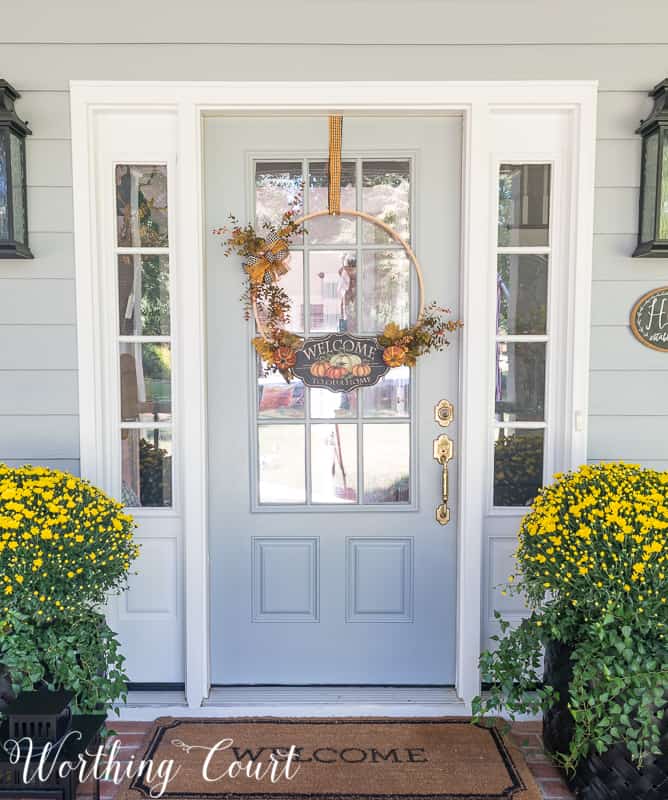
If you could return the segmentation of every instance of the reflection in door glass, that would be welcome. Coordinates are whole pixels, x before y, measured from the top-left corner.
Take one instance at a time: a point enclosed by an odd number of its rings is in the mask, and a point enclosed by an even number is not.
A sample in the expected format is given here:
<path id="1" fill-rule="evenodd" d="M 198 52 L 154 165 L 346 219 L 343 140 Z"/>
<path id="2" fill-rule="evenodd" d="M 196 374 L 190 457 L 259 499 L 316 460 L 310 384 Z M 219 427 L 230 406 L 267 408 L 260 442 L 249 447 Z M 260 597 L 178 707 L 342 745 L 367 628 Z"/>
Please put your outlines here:
<path id="1" fill-rule="evenodd" d="M 288 267 L 288 272 L 281 277 L 280 286 L 288 294 L 291 304 L 289 321 L 285 327 L 292 332 L 299 333 L 304 332 L 304 275 L 303 262 L 304 256 L 303 252 L 296 250 L 291 250 L 284 264 Z M 263 321 L 261 316 L 260 321 Z"/>
<path id="2" fill-rule="evenodd" d="M 546 333 L 548 286 L 548 256 L 535 254 L 517 255 L 500 254 L 497 258 L 497 335 L 527 335 L 532 334 L 541 335 Z"/>
<path id="3" fill-rule="evenodd" d="M 301 162 L 257 162 L 255 166 L 255 208 L 256 226 L 261 227 L 265 222 L 275 226 L 279 223 L 285 211 L 293 207 L 297 213 L 302 213 L 303 174 Z"/>
<path id="4" fill-rule="evenodd" d="M 354 217 L 342 216 L 326 216 L 309 220 L 307 226 L 308 240 L 310 244 L 323 244 L 327 245 L 344 244 L 354 244 L 356 239 L 356 222 Z M 324 162 L 310 162 L 309 166 L 308 201 L 309 213 L 326 210 L 328 206 L 328 164 Z M 343 161 L 341 172 L 341 208 L 356 210 L 356 166 L 354 161 Z"/>
<path id="5" fill-rule="evenodd" d="M 259 495 L 260 503 L 273 503 L 284 504 L 305 502 L 305 440 L 304 425 L 263 425 L 258 428 L 259 458 Z"/>
<path id="6" fill-rule="evenodd" d="M 495 401 L 495 417 L 497 421 L 543 421 L 545 412 L 545 390 L 546 346 L 544 342 L 497 342 L 496 392 Z"/>
<path id="7" fill-rule="evenodd" d="M 171 420 L 171 347 L 170 343 L 145 342 L 119 342 L 120 354 L 121 418 L 123 422 L 165 422 Z"/>
<path id="8" fill-rule="evenodd" d="M 163 165 L 125 165 L 116 166 L 117 243 L 119 247 L 168 247 L 167 173 L 167 167 Z"/>
<path id="9" fill-rule="evenodd" d="M 358 403 L 358 392 L 354 391 L 350 392 L 339 392 L 335 393 L 325 389 L 309 388 L 310 412 L 312 418 L 319 419 L 352 418 L 357 417 Z"/>
<path id="10" fill-rule="evenodd" d="M 409 503 L 410 428 L 409 423 L 403 424 L 363 424 L 364 501 L 369 504 L 384 503 Z"/>
<path id="11" fill-rule="evenodd" d="M 410 162 L 406 160 L 363 161 L 362 192 L 363 210 L 387 224 L 403 238 L 408 241 L 410 237 Z M 367 244 L 386 244 L 393 241 L 391 237 L 375 224 L 363 223 L 363 241 Z"/>
<path id="12" fill-rule="evenodd" d="M 310 309 L 310 330 L 315 332 L 336 331 L 357 332 L 357 309 L 356 305 L 357 283 L 357 262 L 355 253 L 347 251 L 313 251 L 309 253 Z"/>
<path id="13" fill-rule="evenodd" d="M 529 506 L 543 483 L 543 466 L 544 430 L 505 428 L 498 428 L 495 432 L 496 437 L 494 445 L 494 505 L 503 507 L 516 506 Z"/>
<path id="14" fill-rule="evenodd" d="M 261 419 L 304 418 L 304 387 L 300 379 L 293 379 L 288 384 L 279 373 L 269 371 L 266 363 L 262 362 L 257 359 L 258 375 L 257 382 L 258 416 Z"/>
<path id="15" fill-rule="evenodd" d="M 499 180 L 499 201 L 498 246 L 545 246 L 549 244 L 549 229 L 551 168 L 549 164 L 503 164 L 500 169 Z"/>
<path id="16" fill-rule="evenodd" d="M 313 503 L 353 503 L 357 501 L 357 426 L 353 424 L 312 424 L 311 429 L 311 490 Z"/>
<path id="17" fill-rule="evenodd" d="M 410 264 L 403 251 L 391 250 L 382 251 L 365 252 L 363 256 L 363 300 L 362 331 L 375 334 L 380 331 L 391 321 L 402 327 L 409 325 L 410 301 Z"/>
<path id="18" fill-rule="evenodd" d="M 364 416 L 389 418 L 396 417 L 410 417 L 410 367 L 403 366 L 392 369 L 374 386 L 363 389 L 364 405 Z"/>
<path id="19" fill-rule="evenodd" d="M 170 334 L 169 263 L 168 255 L 120 255 L 118 259 L 119 333 L 123 335 L 165 336 Z"/>
<path id="20" fill-rule="evenodd" d="M 166 507 L 172 504 L 171 488 L 172 484 L 172 438 L 170 429 L 134 429 L 121 430 L 122 488 L 122 501 L 125 506 L 134 507 Z"/>

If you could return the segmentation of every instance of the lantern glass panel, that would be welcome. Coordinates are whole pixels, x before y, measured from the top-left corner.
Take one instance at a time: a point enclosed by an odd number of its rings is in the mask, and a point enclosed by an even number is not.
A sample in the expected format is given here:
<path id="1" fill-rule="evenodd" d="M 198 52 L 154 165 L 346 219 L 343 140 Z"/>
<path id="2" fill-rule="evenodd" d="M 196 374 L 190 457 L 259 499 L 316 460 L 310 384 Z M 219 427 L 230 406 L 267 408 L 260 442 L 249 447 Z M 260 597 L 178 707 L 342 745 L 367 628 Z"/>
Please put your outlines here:
<path id="1" fill-rule="evenodd" d="M 664 128 L 662 132 L 663 138 L 661 178 L 661 203 L 659 211 L 659 239 L 668 239 L 668 128 Z"/>
<path id="2" fill-rule="evenodd" d="M 12 180 L 13 236 L 14 240 L 23 244 L 26 242 L 26 217 L 25 200 L 24 141 L 15 134 L 10 133 L 10 156 Z"/>
<path id="3" fill-rule="evenodd" d="M 8 135 L 6 132 L 0 129 L 0 240 L 9 240 L 9 219 L 8 198 L 9 174 Z"/>
<path id="4" fill-rule="evenodd" d="M 655 235 L 655 219 L 657 188 L 657 167 L 659 144 L 659 133 L 657 129 L 646 138 L 644 149 L 642 182 L 643 190 L 642 201 L 641 242 L 648 242 L 653 240 Z"/>

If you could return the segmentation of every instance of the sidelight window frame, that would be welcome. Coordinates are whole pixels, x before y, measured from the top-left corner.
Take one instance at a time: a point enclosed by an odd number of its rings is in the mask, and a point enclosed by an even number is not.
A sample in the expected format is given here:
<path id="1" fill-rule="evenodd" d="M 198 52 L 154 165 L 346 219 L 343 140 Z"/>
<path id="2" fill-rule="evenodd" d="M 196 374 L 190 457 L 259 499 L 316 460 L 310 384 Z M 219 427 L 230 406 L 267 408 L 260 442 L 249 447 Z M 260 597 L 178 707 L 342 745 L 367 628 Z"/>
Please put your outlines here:
<path id="1" fill-rule="evenodd" d="M 556 361 L 559 357 L 559 350 L 554 345 L 553 329 L 557 303 L 555 283 L 554 246 L 559 234 L 555 230 L 555 216 L 560 223 L 558 207 L 559 175 L 558 163 L 554 157 L 523 157 L 505 158 L 498 153 L 494 163 L 496 210 L 492 218 L 493 268 L 495 279 L 498 274 L 498 256 L 542 255 L 547 257 L 546 320 L 545 334 L 499 334 L 497 326 L 497 303 L 493 303 L 491 324 L 493 333 L 490 403 L 491 451 L 488 462 L 489 516 L 521 516 L 526 513 L 527 507 L 520 505 L 496 505 L 494 501 L 495 489 L 495 452 L 494 443 L 502 430 L 543 430 L 541 484 L 549 479 L 549 465 L 555 460 L 551 395 L 553 375 L 558 371 Z M 547 207 L 543 206 L 543 215 L 547 217 L 547 245 L 502 245 L 499 241 L 499 222 L 500 214 L 499 189 L 502 167 L 507 166 L 534 166 L 550 166 Z M 545 367 L 543 420 L 532 420 L 502 421 L 496 420 L 495 399 L 498 347 L 499 343 L 536 343 L 545 345 Z"/>
<path id="2" fill-rule="evenodd" d="M 146 505 L 126 506 L 134 516 L 178 513 L 177 466 L 174 460 L 178 458 L 176 414 L 177 398 L 175 368 L 178 364 L 178 355 L 174 346 L 177 321 L 174 306 L 174 292 L 175 256 L 174 238 L 176 223 L 174 216 L 172 196 L 175 192 L 172 163 L 163 157 L 145 159 L 116 159 L 111 163 L 113 185 L 113 220 L 114 308 L 116 312 L 116 361 L 119 437 L 126 431 L 139 430 L 139 435 L 146 430 L 167 431 L 171 434 L 170 502 L 163 505 Z M 116 172 L 118 167 L 135 167 L 149 166 L 164 167 L 167 187 L 167 245 L 158 247 L 144 245 L 134 246 L 120 245 L 116 204 Z M 168 266 L 169 308 L 169 334 L 150 335 L 142 334 L 122 334 L 119 325 L 119 294 L 118 265 L 120 257 L 125 256 L 166 256 Z M 170 421 L 137 422 L 123 421 L 120 401 L 122 389 L 120 369 L 121 344 L 142 344 L 149 343 L 168 344 L 170 349 Z M 119 460 L 118 488 L 115 495 L 122 499 L 122 459 Z"/>

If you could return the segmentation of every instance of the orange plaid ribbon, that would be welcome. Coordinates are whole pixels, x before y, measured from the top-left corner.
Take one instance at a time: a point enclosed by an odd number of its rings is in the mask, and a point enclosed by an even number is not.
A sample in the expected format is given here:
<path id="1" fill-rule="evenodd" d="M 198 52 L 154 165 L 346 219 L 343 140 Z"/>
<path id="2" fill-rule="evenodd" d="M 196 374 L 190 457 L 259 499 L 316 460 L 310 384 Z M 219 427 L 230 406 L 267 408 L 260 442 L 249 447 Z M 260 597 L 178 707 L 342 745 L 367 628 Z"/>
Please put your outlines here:
<path id="1" fill-rule="evenodd" d="M 341 205 L 341 166 L 342 144 L 342 126 L 343 120 L 342 116 L 335 116 L 333 115 L 329 117 L 329 165 L 328 208 L 330 214 L 339 214 Z"/>
<path id="2" fill-rule="evenodd" d="M 273 233 L 267 240 L 265 249 L 257 256 L 249 256 L 245 263 L 244 268 L 248 274 L 252 284 L 260 284 L 264 282 L 268 273 L 272 282 L 276 282 L 280 277 L 288 272 L 290 268 L 284 263 L 289 254 L 288 242 Z"/>

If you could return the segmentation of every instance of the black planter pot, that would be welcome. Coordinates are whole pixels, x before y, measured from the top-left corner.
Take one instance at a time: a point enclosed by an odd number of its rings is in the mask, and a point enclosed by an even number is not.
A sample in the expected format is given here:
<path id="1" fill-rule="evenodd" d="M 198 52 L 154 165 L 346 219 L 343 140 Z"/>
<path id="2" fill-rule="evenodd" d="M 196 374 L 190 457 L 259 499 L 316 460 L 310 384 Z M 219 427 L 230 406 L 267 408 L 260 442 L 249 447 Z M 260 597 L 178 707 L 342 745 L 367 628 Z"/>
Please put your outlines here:
<path id="1" fill-rule="evenodd" d="M 16 699 L 11 687 L 11 681 L 8 673 L 4 666 L 0 663 L 0 715 L 4 712 L 10 702 Z"/>
<path id="2" fill-rule="evenodd" d="M 566 776 L 568 783 L 579 799 L 586 800 L 668 800 L 668 713 L 660 722 L 662 755 L 650 758 L 640 771 L 635 767 L 628 749 L 622 744 L 615 745 L 601 755 L 593 753 L 579 763 L 575 776 Z M 569 646 L 552 640 L 546 645 L 544 682 L 559 692 L 560 700 L 543 715 L 543 738 L 546 749 L 550 752 L 567 753 L 574 729 L 574 721 L 568 709 L 568 688 L 572 675 Z"/>

